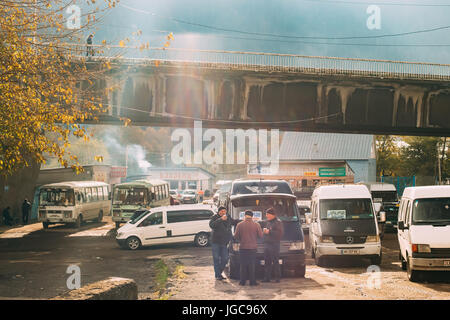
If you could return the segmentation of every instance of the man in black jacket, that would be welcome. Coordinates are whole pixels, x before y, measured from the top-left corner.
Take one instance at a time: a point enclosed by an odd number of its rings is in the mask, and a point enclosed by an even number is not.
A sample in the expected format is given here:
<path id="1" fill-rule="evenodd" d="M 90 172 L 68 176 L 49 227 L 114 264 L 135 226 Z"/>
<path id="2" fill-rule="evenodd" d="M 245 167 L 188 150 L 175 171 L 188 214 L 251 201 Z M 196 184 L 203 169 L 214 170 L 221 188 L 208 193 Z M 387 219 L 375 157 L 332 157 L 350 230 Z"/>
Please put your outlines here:
<path id="1" fill-rule="evenodd" d="M 231 227 L 232 225 L 232 221 L 231 217 L 227 213 L 226 208 L 222 206 L 218 208 L 218 213 L 211 218 L 209 224 L 212 230 L 211 240 L 214 265 L 215 276 L 216 280 L 224 280 L 225 278 L 222 273 L 228 261 L 229 257 L 228 248 L 227 246 L 230 241 L 232 237 Z"/>
<path id="2" fill-rule="evenodd" d="M 274 272 L 275 281 L 280 282 L 281 275 L 279 262 L 280 248 L 280 242 L 284 232 L 283 225 L 281 221 L 277 218 L 275 210 L 272 208 L 266 209 L 266 216 L 267 220 L 265 228 L 263 230 L 263 234 L 265 263 L 265 276 L 263 282 L 270 282 L 271 280 L 272 272 Z"/>

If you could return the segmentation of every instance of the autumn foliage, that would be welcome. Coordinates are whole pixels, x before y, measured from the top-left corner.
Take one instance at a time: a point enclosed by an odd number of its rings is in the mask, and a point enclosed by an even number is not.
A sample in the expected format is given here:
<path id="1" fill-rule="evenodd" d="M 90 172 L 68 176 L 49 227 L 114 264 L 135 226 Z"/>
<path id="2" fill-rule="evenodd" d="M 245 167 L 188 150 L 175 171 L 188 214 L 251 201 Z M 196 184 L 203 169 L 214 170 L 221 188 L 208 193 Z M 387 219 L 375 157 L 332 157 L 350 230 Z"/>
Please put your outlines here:
<path id="1" fill-rule="evenodd" d="M 87 68 L 85 59 L 81 58 L 85 52 L 76 52 L 74 44 L 85 44 L 83 31 L 99 19 L 94 18 L 114 5 L 116 1 L 105 1 L 102 7 L 95 7 L 95 1 L 89 1 L 93 4 L 92 12 L 88 14 L 87 23 L 74 30 L 65 28 L 66 18 L 63 13 L 73 1 L 43 0 L 0 1 L 0 175 L 9 175 L 33 161 L 44 163 L 48 156 L 56 157 L 61 165 L 77 167 L 77 157 L 66 150 L 69 145 L 69 136 L 74 135 L 84 139 L 89 139 L 86 130 L 80 125 L 84 120 L 93 118 L 106 109 L 94 98 L 95 80 L 104 70 Z M 83 87 L 82 96 L 76 90 Z"/>

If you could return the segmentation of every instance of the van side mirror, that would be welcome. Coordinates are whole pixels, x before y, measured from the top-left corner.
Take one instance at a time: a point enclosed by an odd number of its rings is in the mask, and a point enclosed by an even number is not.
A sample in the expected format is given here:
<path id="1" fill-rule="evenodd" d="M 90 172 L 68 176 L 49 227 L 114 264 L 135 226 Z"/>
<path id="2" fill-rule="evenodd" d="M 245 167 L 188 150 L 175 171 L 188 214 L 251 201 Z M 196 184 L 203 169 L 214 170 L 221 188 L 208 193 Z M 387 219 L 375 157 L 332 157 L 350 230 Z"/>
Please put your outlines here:
<path id="1" fill-rule="evenodd" d="M 306 224 L 311 224 L 311 213 L 305 213 L 305 216 Z"/>
<path id="2" fill-rule="evenodd" d="M 380 212 L 380 216 L 379 220 L 381 223 L 385 223 L 386 221 L 386 212 L 382 211 Z"/>
<path id="3" fill-rule="evenodd" d="M 402 230 L 402 231 L 406 229 L 409 229 L 405 226 L 404 221 L 399 221 L 398 224 L 398 230 Z"/>
<path id="4" fill-rule="evenodd" d="M 379 213 L 381 209 L 382 204 L 380 203 L 374 203 L 374 208 L 376 213 Z"/>

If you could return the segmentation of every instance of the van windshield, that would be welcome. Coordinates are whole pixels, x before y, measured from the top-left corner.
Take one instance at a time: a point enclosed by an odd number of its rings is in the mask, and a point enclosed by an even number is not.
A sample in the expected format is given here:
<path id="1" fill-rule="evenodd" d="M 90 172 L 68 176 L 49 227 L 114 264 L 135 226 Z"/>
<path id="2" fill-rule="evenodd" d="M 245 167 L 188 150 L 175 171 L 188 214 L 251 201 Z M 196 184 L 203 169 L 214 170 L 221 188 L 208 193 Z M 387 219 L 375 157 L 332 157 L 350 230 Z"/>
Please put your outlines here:
<path id="1" fill-rule="evenodd" d="M 352 220 L 369 219 L 373 219 L 374 215 L 371 200 L 369 199 L 324 199 L 320 201 L 320 218 L 323 220 Z"/>
<path id="2" fill-rule="evenodd" d="M 373 191 L 371 192 L 373 200 L 374 199 L 381 199 L 382 202 L 397 202 L 398 200 L 396 191 Z"/>
<path id="3" fill-rule="evenodd" d="M 136 211 L 135 213 L 130 220 L 129 223 L 134 224 L 146 215 L 149 214 L 150 211 L 146 210 L 147 211 Z"/>
<path id="4" fill-rule="evenodd" d="M 147 189 L 143 188 L 115 188 L 114 193 L 113 204 L 132 205 L 142 205 L 147 204 Z"/>
<path id="5" fill-rule="evenodd" d="M 39 202 L 41 206 L 71 206 L 75 205 L 75 201 L 74 192 L 72 189 L 63 189 L 49 188 L 47 189 L 41 189 L 40 193 Z"/>
<path id="6" fill-rule="evenodd" d="M 252 210 L 254 215 L 254 220 L 266 220 L 265 211 L 269 208 L 274 208 L 278 218 L 282 221 L 299 221 L 299 213 L 295 199 L 275 197 L 268 197 L 260 196 L 262 197 L 240 198 L 234 199 L 232 203 L 232 209 L 233 219 L 243 220 L 245 210 Z"/>
<path id="7" fill-rule="evenodd" d="M 444 223 L 450 223 L 450 198 L 428 198 L 426 199 L 419 199 L 414 201 L 413 208 L 413 214 L 412 218 L 414 223 L 419 224 Z"/>

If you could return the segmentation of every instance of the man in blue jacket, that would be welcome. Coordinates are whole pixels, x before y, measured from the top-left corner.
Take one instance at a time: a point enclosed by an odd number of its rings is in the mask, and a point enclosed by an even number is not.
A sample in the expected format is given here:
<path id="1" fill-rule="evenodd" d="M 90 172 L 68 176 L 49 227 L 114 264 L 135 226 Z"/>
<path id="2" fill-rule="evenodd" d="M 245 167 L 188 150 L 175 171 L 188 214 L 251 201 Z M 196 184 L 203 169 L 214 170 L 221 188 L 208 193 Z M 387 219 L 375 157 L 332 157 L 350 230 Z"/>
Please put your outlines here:
<path id="1" fill-rule="evenodd" d="M 211 240 L 214 265 L 215 276 L 216 280 L 224 280 L 225 278 L 222 274 L 224 270 L 229 258 L 228 245 L 232 237 L 231 226 L 232 228 L 232 221 L 231 217 L 227 213 L 227 211 L 225 207 L 222 206 L 218 208 L 218 213 L 211 218 L 209 224 L 212 230 Z"/>

